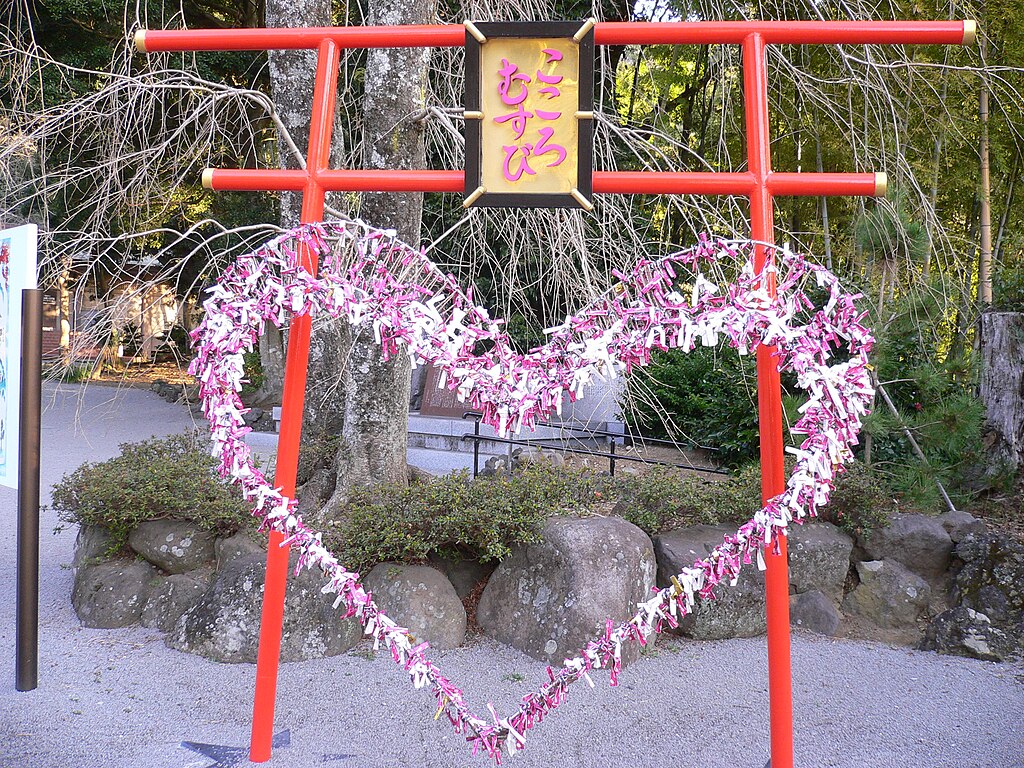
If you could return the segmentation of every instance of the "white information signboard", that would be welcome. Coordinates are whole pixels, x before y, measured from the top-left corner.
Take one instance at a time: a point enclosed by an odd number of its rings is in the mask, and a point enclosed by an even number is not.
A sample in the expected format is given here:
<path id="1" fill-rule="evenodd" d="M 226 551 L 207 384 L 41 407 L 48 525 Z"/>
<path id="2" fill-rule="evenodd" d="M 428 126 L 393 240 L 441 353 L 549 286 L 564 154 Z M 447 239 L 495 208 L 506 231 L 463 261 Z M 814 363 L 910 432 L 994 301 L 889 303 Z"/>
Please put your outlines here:
<path id="1" fill-rule="evenodd" d="M 37 287 L 36 270 L 37 226 L 32 224 L 0 231 L 0 484 L 14 488 L 18 486 L 20 407 L 22 315 L 22 289 Z"/>

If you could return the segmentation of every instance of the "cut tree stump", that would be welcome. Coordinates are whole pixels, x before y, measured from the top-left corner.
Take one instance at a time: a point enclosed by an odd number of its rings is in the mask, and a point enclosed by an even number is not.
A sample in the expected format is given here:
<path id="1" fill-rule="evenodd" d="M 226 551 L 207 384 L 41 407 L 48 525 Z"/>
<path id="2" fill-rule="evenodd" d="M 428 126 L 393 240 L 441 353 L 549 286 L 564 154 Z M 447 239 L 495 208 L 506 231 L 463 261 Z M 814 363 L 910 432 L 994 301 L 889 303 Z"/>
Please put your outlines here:
<path id="1" fill-rule="evenodd" d="M 986 313 L 981 316 L 981 337 L 982 365 L 979 396 L 986 410 L 988 424 L 993 434 L 992 458 L 1016 470 L 1024 459 L 1024 313 Z"/>

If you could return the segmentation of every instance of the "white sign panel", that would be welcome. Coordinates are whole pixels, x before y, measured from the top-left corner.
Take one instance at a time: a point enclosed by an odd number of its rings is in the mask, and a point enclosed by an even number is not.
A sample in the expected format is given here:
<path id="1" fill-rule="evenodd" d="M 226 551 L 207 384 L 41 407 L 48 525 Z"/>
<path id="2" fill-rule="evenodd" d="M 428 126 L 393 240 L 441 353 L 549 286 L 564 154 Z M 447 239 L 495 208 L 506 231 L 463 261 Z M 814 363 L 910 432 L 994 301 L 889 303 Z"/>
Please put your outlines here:
<path id="1" fill-rule="evenodd" d="M 16 488 L 18 483 L 21 365 L 21 339 L 22 289 L 37 287 L 36 268 L 37 226 L 32 224 L 0 231 L 0 485 Z"/>

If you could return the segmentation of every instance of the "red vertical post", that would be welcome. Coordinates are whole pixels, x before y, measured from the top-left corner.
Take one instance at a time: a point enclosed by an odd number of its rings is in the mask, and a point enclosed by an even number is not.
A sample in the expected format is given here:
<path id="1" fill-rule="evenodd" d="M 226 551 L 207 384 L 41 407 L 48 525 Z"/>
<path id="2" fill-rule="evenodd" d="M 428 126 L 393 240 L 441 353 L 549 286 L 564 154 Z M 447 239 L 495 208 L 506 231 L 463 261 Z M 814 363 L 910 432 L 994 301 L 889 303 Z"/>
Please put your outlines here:
<path id="1" fill-rule="evenodd" d="M 284 536 L 274 530 L 269 535 L 266 578 L 262 609 L 250 751 L 250 761 L 265 762 L 271 758 L 274 714 L 282 632 L 285 594 L 288 573 L 289 547 L 281 545 Z M 307 157 L 306 182 L 303 191 L 301 223 L 322 221 L 325 201 L 325 190 L 318 176 L 329 167 L 331 140 L 341 50 L 331 39 L 323 39 L 319 45 Z M 311 323 L 309 315 L 295 316 L 290 326 L 283 393 L 281 429 L 279 434 L 275 484 L 287 498 L 294 498 L 308 364 Z M 301 245 L 298 252 L 301 265 L 314 275 L 317 269 L 317 259 L 308 247 Z"/>
<path id="2" fill-rule="evenodd" d="M 771 763 L 772 768 L 793 768 L 793 737 L 788 570 L 786 539 L 783 535 L 780 539 L 778 555 L 766 552 L 767 569 L 766 577 Z M 768 184 L 771 165 L 765 41 L 761 34 L 753 33 L 743 40 L 743 57 L 746 131 L 748 146 L 748 169 L 756 180 L 750 200 L 752 240 L 774 244 L 773 201 Z M 763 502 L 780 493 L 785 489 L 785 477 L 780 375 L 774 354 L 776 348 L 759 345 L 757 349 L 758 399 Z M 755 251 L 755 270 L 761 270 L 774 256 L 770 248 L 758 244 Z M 775 296 L 775 275 L 767 275 L 769 295 Z"/>

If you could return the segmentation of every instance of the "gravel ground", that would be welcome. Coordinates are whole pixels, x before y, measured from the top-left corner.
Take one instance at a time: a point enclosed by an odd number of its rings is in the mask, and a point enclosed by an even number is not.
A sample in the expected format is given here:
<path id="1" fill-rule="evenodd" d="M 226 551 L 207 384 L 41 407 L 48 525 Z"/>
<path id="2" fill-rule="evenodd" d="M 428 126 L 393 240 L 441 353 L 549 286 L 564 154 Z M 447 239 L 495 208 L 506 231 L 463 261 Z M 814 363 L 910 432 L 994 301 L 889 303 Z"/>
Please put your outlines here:
<path id="1" fill-rule="evenodd" d="M 147 629 L 91 630 L 80 627 L 70 607 L 72 530 L 51 536 L 56 520 L 45 511 L 42 521 L 39 688 L 31 692 L 14 692 L 14 544 L 0 552 L 0 593 L 10 596 L 0 604 L 0 683 L 0 768 L 204 768 L 218 763 L 181 747 L 182 740 L 243 747 L 248 742 L 254 667 L 218 664 L 165 648 L 159 633 Z M 1024 667 L 973 661 L 881 645 L 793 634 L 796 763 L 800 766 L 851 766 L 935 768 L 1010 768 L 1024 765 Z M 619 688 L 577 686 L 568 703 L 532 733 L 528 749 L 505 763 L 522 768 L 545 766 L 718 766 L 762 768 L 768 756 L 768 704 L 764 638 L 705 643 L 665 640 L 621 676 Z M 290 729 L 291 745 L 276 749 L 271 766 L 435 767 L 488 765 L 486 758 L 471 758 L 462 740 L 434 718 L 429 695 L 413 690 L 391 660 L 362 648 L 334 659 L 286 664 L 281 667 L 277 715 L 278 730 Z M 114 454 L 119 443 L 191 427 L 186 409 L 165 403 L 149 391 L 98 387 L 47 387 L 43 439 L 43 497 L 61 475 L 86 460 L 102 460 Z M 489 700 L 506 710 L 544 676 L 544 666 L 508 648 L 478 638 L 465 647 L 436 656 L 481 711 Z M 15 520 L 15 492 L 0 488 L 0 510 L 11 529 Z"/>

